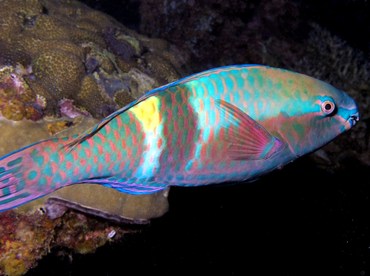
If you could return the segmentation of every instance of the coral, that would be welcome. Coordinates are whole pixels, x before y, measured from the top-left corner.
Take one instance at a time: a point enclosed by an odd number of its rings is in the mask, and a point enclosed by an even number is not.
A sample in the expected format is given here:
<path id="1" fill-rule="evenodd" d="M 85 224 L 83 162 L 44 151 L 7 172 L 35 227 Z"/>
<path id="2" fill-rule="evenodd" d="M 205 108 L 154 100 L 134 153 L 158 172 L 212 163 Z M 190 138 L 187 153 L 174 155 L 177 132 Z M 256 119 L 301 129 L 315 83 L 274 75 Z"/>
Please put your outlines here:
<path id="1" fill-rule="evenodd" d="M 87 217 L 82 214 L 73 212 L 69 212 L 64 216 L 59 228 L 58 229 L 57 234 L 53 243 L 61 247 L 72 249 L 74 252 L 82 254 L 91 253 L 95 252 L 96 249 L 111 241 L 111 236 L 114 232 L 114 238 L 118 239 L 128 232 L 132 232 L 132 230 L 125 230 L 123 227 L 113 226 L 106 222 L 100 222 L 96 219 Z"/>
<path id="2" fill-rule="evenodd" d="M 109 97 L 102 93 L 101 88 L 98 84 L 96 78 L 98 74 L 93 75 L 85 76 L 82 83 L 81 89 L 77 96 L 76 103 L 82 106 L 85 106 L 88 112 L 95 115 L 99 116 L 103 116 L 108 113 L 114 110 L 117 107 L 112 102 Z"/>
<path id="3" fill-rule="evenodd" d="M 46 99 L 54 99 L 58 100 L 64 97 L 72 97 L 79 89 L 85 70 L 82 62 L 73 55 L 66 54 L 66 52 L 53 50 L 51 51 L 44 52 L 34 59 L 32 63 L 33 73 L 36 81 L 40 82 L 43 87 L 49 92 L 45 97 L 50 96 Z"/>
<path id="4" fill-rule="evenodd" d="M 44 199 L 39 201 L 45 202 L 47 213 L 51 210 L 51 217 L 55 218 L 63 215 L 65 210 L 63 206 L 81 211 L 110 220 L 114 220 L 123 223 L 128 223 L 145 224 L 151 219 L 159 217 L 168 211 L 168 203 L 167 199 L 168 191 L 162 191 L 154 194 L 142 195 L 139 196 L 135 195 L 124 194 L 113 189 L 94 184 L 77 184 L 72 186 L 60 189 Z M 54 210 L 60 206 L 61 210 Z"/>
<path id="5" fill-rule="evenodd" d="M 40 99 L 41 95 L 36 95 L 29 87 L 25 80 L 24 76 L 29 72 L 19 64 L 17 67 L 9 66 L 4 66 L 0 68 L 0 112 L 5 118 L 17 121 L 24 118 L 33 120 L 37 120 L 42 117 L 45 104 Z"/>
<path id="6" fill-rule="evenodd" d="M 79 116 L 89 116 L 90 114 L 86 111 L 82 109 L 77 108 L 73 103 L 73 100 L 67 99 L 63 99 L 59 101 L 59 108 L 62 116 L 64 116 L 70 118 L 75 118 Z"/>
<path id="7" fill-rule="evenodd" d="M 56 135 L 56 134 L 61 132 L 67 129 L 73 125 L 73 122 L 66 120 L 58 120 L 56 121 L 48 122 L 46 125 L 48 133 L 51 135 Z"/>
<path id="8" fill-rule="evenodd" d="M 109 223 L 100 221 L 92 217 L 88 217 L 80 213 L 68 212 L 61 218 L 52 220 L 47 217 L 43 211 L 41 209 L 34 211 L 20 212 L 8 211 L 0 215 L 1 222 L 0 227 L 0 275 L 7 275 L 12 276 L 23 275 L 30 269 L 36 266 L 38 261 L 44 256 L 49 253 L 52 248 L 68 248 L 79 254 L 93 253 L 99 247 L 115 239 L 119 240 L 126 233 L 137 231 L 133 229 L 127 229 L 122 226 L 113 226 Z"/>
<path id="9" fill-rule="evenodd" d="M 35 265 L 35 262 L 39 260 L 44 255 L 48 253 L 50 243 L 54 234 L 54 228 L 59 224 L 59 220 L 52 221 L 43 216 L 36 213 L 24 215 L 11 212 L 7 212 L 1 215 L 0 234 L 0 250 L 2 253 L 0 257 L 0 275 L 22 275 Z"/>
<path id="10" fill-rule="evenodd" d="M 9 105 L 4 112 L 4 116 L 13 120 L 19 120 L 23 118 L 39 119 L 43 116 L 62 116 L 58 104 L 63 99 L 73 100 L 74 104 L 85 109 L 92 115 L 97 118 L 103 117 L 147 91 L 135 91 L 143 87 L 140 78 L 136 78 L 133 82 L 138 83 L 134 89 L 130 87 L 131 83 L 129 71 L 134 68 L 144 76 L 148 76 L 154 80 L 151 86 L 144 86 L 147 90 L 164 83 L 168 76 L 172 79 L 178 77 L 182 65 L 171 52 L 170 48 L 159 50 L 155 43 L 148 43 L 149 39 L 144 37 L 125 27 L 112 18 L 77 1 L 38 0 L 26 1 L 3 0 L 0 4 L 0 31 L 2 35 L 0 39 L 0 64 L 15 68 L 19 64 L 25 68 L 30 68 L 27 77 L 23 79 L 29 90 L 33 91 L 33 95 L 38 95 L 44 99 L 46 104 L 40 115 L 30 108 L 27 102 L 14 100 Z M 148 62 L 145 55 L 150 52 L 155 52 L 155 57 L 150 58 L 156 62 Z M 174 56 L 170 60 L 167 56 Z M 128 95 L 123 97 L 122 92 Z M 156 70 L 153 66 L 160 68 Z M 21 106 L 26 104 L 27 108 Z M 120 96 L 116 97 L 117 92 Z"/>

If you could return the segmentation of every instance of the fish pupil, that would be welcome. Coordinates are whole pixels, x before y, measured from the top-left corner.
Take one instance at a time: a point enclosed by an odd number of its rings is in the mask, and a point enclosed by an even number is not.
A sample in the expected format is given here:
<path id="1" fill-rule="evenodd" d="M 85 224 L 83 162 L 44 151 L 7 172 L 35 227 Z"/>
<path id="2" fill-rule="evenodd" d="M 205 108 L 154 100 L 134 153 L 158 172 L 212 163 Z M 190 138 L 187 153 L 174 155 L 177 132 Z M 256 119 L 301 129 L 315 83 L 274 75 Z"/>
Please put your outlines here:
<path id="1" fill-rule="evenodd" d="M 328 102 L 325 106 L 325 110 L 330 111 L 332 107 L 333 106 L 329 103 Z"/>

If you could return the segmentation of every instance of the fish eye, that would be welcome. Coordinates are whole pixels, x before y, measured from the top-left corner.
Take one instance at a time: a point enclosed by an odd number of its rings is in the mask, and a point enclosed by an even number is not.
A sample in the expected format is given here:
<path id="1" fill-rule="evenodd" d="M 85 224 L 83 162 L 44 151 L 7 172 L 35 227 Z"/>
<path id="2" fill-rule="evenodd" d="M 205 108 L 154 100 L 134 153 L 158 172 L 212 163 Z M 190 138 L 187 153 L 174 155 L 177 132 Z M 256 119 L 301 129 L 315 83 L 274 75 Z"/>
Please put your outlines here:
<path id="1" fill-rule="evenodd" d="M 327 100 L 323 102 L 322 101 L 321 107 L 322 111 L 327 115 L 328 115 L 332 114 L 335 109 L 335 103 L 331 101 Z"/>

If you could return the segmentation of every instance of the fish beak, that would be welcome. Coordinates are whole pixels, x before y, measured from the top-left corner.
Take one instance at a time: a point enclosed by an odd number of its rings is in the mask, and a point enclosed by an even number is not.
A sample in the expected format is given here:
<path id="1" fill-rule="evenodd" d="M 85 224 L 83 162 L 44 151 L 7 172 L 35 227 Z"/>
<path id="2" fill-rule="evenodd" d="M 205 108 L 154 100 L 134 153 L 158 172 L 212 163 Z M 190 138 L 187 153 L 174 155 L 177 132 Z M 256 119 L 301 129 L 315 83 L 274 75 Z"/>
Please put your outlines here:
<path id="1" fill-rule="evenodd" d="M 350 124 L 351 127 L 355 126 L 356 124 L 359 120 L 359 114 L 357 111 L 356 113 L 349 116 L 348 120 Z"/>

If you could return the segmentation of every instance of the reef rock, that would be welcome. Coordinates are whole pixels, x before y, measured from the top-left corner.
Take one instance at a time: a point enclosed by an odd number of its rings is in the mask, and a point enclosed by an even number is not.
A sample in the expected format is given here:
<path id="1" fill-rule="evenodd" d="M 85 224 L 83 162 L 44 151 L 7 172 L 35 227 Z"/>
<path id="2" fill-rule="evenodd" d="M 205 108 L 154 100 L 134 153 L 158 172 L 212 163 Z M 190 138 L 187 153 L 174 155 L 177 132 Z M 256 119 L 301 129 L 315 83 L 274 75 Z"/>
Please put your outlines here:
<path id="1" fill-rule="evenodd" d="M 4 0 L 0 4 L 0 65 L 16 68 L 27 68 L 9 73 L 17 79 L 4 81 L 0 89 L 6 91 L 0 94 L 0 110 L 3 116 L 12 120 L 31 119 L 35 120 L 40 119 L 42 115 L 60 116 L 59 103 L 64 99 L 71 100 L 76 106 L 89 112 L 93 117 L 101 118 L 143 94 L 145 91 L 178 78 L 183 67 L 179 52 L 164 41 L 148 39 L 125 27 L 112 18 L 77 1 L 38 0 L 22 1 Z M 19 99 L 14 90 L 21 85 L 26 99 Z M 12 85 L 13 89 L 8 89 L 10 81 L 19 83 L 19 85 Z M 32 102 L 38 104 L 38 98 L 43 100 L 41 106 L 33 106 Z M 5 107 L 4 100 L 10 103 Z"/>
<path id="2" fill-rule="evenodd" d="M 0 139 L 0 156 L 29 144 L 56 135 L 63 136 L 82 132 L 97 123 L 100 119 L 144 94 L 148 90 L 179 78 L 185 69 L 182 54 L 163 40 L 147 38 L 127 28 L 112 18 L 77 1 L 69 0 L 32 0 L 22 1 L 5 0 L 0 2 L 0 95 L 0 125 L 2 132 Z M 124 223 L 146 223 L 151 219 L 162 215 L 168 210 L 167 192 L 142 197 L 126 195 L 108 188 L 85 184 L 64 188 L 49 196 L 18 208 L 0 213 L 0 275 L 23 275 L 54 247 L 60 246 L 70 248 L 75 252 L 84 253 L 92 252 L 98 247 L 133 230 Z M 97 215 L 109 220 L 96 219 Z M 111 220 L 121 223 L 112 224 Z"/>

